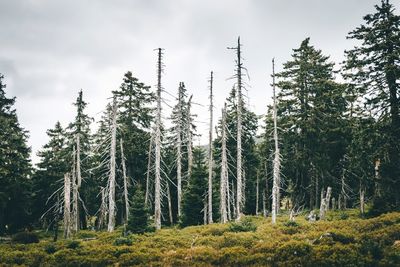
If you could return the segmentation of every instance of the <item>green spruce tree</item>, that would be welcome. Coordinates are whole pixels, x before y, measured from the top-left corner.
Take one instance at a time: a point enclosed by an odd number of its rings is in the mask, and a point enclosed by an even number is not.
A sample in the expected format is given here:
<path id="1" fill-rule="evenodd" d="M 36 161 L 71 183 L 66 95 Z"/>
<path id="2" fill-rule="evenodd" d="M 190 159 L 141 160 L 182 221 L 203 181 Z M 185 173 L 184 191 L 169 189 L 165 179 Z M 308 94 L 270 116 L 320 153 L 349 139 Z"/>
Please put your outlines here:
<path id="1" fill-rule="evenodd" d="M 4 76 L 0 72 L 0 235 L 6 232 L 14 232 L 26 226 L 30 223 L 31 204 L 30 200 L 31 196 L 31 184 L 30 180 L 31 168 L 29 155 L 31 150 L 27 145 L 28 133 L 20 125 L 17 116 L 16 111 L 13 107 L 15 103 L 15 98 L 7 98 L 5 91 L 6 85 L 3 81 Z"/>
<path id="2" fill-rule="evenodd" d="M 132 200 L 132 204 L 130 207 L 130 213 L 128 221 L 127 230 L 133 233 L 141 234 L 149 230 L 149 210 L 145 203 L 145 196 L 143 191 L 140 185 L 136 185 L 134 188 L 134 194 Z"/>

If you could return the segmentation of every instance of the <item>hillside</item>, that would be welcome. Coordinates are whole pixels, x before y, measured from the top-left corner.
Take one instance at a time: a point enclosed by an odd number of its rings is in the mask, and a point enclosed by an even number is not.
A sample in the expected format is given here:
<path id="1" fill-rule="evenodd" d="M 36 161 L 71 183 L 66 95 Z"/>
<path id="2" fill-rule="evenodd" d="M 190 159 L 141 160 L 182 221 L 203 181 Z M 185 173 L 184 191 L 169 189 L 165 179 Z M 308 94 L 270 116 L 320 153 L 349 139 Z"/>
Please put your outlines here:
<path id="1" fill-rule="evenodd" d="M 265 266 L 273 265 L 284 266 L 400 266 L 400 213 L 390 213 L 369 219 L 359 218 L 355 209 L 345 212 L 330 212 L 326 221 L 308 222 L 302 216 L 298 216 L 295 223 L 289 223 L 287 216 L 279 216 L 277 225 L 272 226 L 269 219 L 249 215 L 241 224 L 217 224 L 188 227 L 183 229 L 169 228 L 142 235 L 131 235 L 125 238 L 121 236 L 121 228 L 112 234 L 105 232 L 82 231 L 72 240 L 61 240 L 54 242 L 49 234 L 39 232 L 40 242 L 35 244 L 0 244 L 0 265 L 53 266 L 130 266 L 134 265 L 147 266 Z"/>

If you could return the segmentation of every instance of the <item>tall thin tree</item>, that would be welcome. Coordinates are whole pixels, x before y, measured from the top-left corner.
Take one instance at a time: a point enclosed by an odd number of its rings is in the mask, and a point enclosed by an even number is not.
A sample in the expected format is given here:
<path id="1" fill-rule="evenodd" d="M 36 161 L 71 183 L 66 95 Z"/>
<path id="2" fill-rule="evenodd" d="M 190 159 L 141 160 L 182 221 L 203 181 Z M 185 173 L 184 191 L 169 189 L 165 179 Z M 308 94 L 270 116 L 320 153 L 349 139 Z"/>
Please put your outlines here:
<path id="1" fill-rule="evenodd" d="M 273 109 L 274 131 L 274 141 L 275 147 L 273 163 L 273 177 L 272 200 L 272 223 L 276 224 L 276 217 L 279 210 L 279 199 L 280 173 L 280 153 L 278 140 L 277 123 L 277 105 L 276 100 L 275 77 L 275 63 L 273 58 L 272 60 L 272 65 L 273 75 L 272 73 L 273 81 Z"/>
<path id="2" fill-rule="evenodd" d="M 210 80 L 210 87 L 209 85 L 210 93 L 209 97 L 210 101 L 210 104 L 209 109 L 210 113 L 209 134 L 209 139 L 208 158 L 208 223 L 213 223 L 212 201 L 213 197 L 212 194 L 213 188 L 212 184 L 213 176 L 213 138 L 212 134 L 213 130 L 213 71 L 211 71 Z"/>

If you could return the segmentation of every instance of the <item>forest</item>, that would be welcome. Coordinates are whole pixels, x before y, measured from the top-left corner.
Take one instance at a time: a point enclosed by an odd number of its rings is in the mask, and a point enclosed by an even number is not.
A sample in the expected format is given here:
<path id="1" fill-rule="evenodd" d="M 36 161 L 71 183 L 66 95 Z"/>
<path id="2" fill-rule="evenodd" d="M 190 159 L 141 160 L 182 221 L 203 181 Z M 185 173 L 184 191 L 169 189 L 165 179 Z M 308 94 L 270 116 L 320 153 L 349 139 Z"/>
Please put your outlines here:
<path id="1" fill-rule="evenodd" d="M 95 121 L 87 111 L 88 101 L 83 90 L 79 90 L 70 112 L 74 114 L 74 120 L 65 125 L 55 121 L 53 128 L 47 130 L 48 141 L 37 154 L 40 162 L 32 165 L 28 143 L 29 131 L 20 124 L 15 106 L 16 98 L 7 96 L 7 73 L 0 73 L 0 265 L 103 266 L 119 263 L 125 265 L 186 266 L 190 260 L 195 266 L 213 265 L 234 266 L 256 265 L 335 266 L 397 266 L 400 262 L 400 93 L 400 16 L 391 2 L 382 0 L 375 7 L 374 13 L 365 15 L 360 26 L 348 33 L 347 38 L 359 44 L 344 52 L 346 61 L 334 62 L 308 37 L 290 52 L 291 58 L 275 74 L 275 61 L 271 58 L 272 72 L 266 82 L 266 90 L 273 90 L 273 99 L 265 99 L 265 113 L 261 118 L 252 111 L 245 93 L 249 88 L 245 57 L 246 49 L 245 42 L 239 36 L 233 46 L 220 52 L 232 55 L 232 75 L 223 110 L 215 110 L 214 101 L 214 79 L 223 79 L 210 70 L 208 83 L 209 103 L 203 103 L 209 115 L 207 145 L 196 145 L 194 141 L 199 135 L 192 106 L 196 104 L 196 95 L 189 95 L 184 82 L 178 82 L 174 94 L 163 87 L 164 69 L 163 59 L 168 56 L 168 50 L 158 47 L 149 63 L 156 64 L 154 79 L 158 83 L 153 87 L 145 84 L 131 71 L 122 74 L 120 87 L 110 92 L 109 104 L 105 106 L 100 120 Z M 173 96 L 174 104 L 163 101 L 166 95 Z M 163 107 L 171 104 L 172 112 L 168 115 Z"/>

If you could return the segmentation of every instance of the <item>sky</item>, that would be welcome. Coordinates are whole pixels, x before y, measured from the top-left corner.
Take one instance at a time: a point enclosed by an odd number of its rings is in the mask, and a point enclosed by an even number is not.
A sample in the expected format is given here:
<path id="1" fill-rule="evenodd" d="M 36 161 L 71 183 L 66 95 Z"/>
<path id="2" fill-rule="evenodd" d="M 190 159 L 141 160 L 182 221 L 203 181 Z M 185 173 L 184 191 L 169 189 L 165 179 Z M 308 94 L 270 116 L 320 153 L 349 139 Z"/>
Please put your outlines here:
<path id="1" fill-rule="evenodd" d="M 168 0 L 63 0 L 0 0 L 0 73 L 5 75 L 7 97 L 17 97 L 16 110 L 22 127 L 29 131 L 29 145 L 32 149 L 32 162 L 38 162 L 37 151 L 48 141 L 46 130 L 53 127 L 58 120 L 65 126 L 74 119 L 75 111 L 73 105 L 79 90 L 83 90 L 84 98 L 89 104 L 87 110 L 89 115 L 98 120 L 113 91 L 121 84 L 123 75 L 129 70 L 142 82 L 155 88 L 157 51 L 153 50 L 159 47 L 165 48 L 163 85 L 166 91 L 163 95 L 167 104 L 163 106 L 163 116 L 166 120 L 170 114 L 169 105 L 174 105 L 176 101 L 171 95 L 176 95 L 179 83 L 183 80 L 196 105 L 192 106 L 197 116 L 198 133 L 202 135 L 196 142 L 201 145 L 207 143 L 208 119 L 208 83 L 210 71 L 214 71 L 215 124 L 220 116 L 222 106 L 234 83 L 230 78 L 234 73 L 235 52 L 226 48 L 236 46 L 237 38 L 241 37 L 244 66 L 248 69 L 249 77 L 246 98 L 248 107 L 258 115 L 266 114 L 267 105 L 271 103 L 271 60 L 275 56 L 276 70 L 281 70 L 283 63 L 289 60 L 293 49 L 299 47 L 302 40 L 310 36 L 312 44 L 339 65 L 344 59 L 344 50 L 352 47 L 354 42 L 346 39 L 346 34 L 361 24 L 363 16 L 374 11 L 374 6 L 380 0 Z M 400 10 L 400 0 L 391 0 L 396 8 Z"/>

